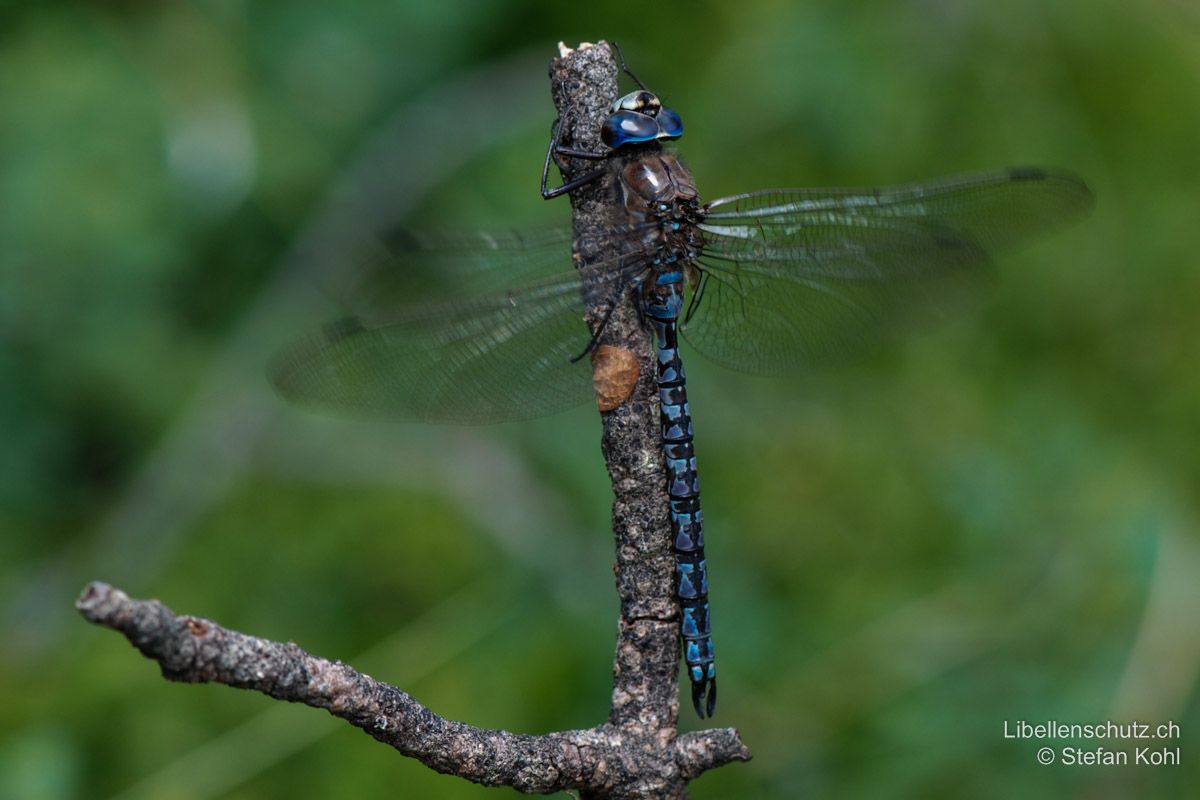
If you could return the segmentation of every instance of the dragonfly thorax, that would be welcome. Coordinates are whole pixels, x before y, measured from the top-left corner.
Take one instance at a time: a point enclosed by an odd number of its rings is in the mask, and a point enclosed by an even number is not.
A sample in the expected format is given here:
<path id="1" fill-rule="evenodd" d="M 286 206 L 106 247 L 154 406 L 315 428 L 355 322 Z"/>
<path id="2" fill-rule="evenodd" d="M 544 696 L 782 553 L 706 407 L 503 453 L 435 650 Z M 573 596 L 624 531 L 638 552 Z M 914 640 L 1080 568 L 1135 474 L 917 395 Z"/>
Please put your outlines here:
<path id="1" fill-rule="evenodd" d="M 698 195 L 692 175 L 674 153 L 654 151 L 642 153 L 620 165 L 619 179 L 622 203 L 632 222 L 643 222 L 651 219 L 668 220 L 696 224 L 703 218 L 698 203 Z"/>
<path id="2" fill-rule="evenodd" d="M 646 151 L 621 163 L 618 175 L 620 195 L 629 229 L 636 232 L 640 244 L 656 268 L 683 268 L 701 252 L 704 242 L 699 225 L 704 217 L 692 176 L 674 153 L 660 151 Z"/>

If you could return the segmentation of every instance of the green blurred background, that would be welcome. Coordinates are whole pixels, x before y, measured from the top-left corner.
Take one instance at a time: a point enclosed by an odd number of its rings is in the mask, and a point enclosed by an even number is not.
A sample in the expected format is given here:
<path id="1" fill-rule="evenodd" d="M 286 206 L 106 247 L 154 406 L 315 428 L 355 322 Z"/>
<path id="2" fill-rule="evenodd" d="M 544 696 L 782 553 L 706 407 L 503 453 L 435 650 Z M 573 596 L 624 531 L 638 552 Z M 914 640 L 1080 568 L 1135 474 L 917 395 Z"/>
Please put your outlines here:
<path id="1" fill-rule="evenodd" d="M 508 227 L 565 221 L 566 202 L 544 203 L 534 190 L 552 114 L 545 68 L 559 41 L 618 39 L 634 67 L 688 123 L 681 150 L 706 197 L 780 185 L 880 184 L 1011 164 L 1063 165 L 1089 178 L 1099 203 L 1086 223 L 1003 262 L 995 291 L 977 308 L 931 333 L 891 343 L 867 360 L 785 380 L 751 379 L 688 360 L 704 487 L 721 688 L 717 724 L 739 727 L 756 759 L 707 774 L 693 785 L 694 797 L 1181 797 L 1200 780 L 1196 683 L 1200 654 L 1200 270 L 1200 11 L 1190 2 L 924 0 L 920 2 L 554 3 L 214 2 L 7 3 L 0 22 L 0 798 L 488 797 L 504 794 L 433 773 L 319 712 L 218 686 L 170 685 L 118 635 L 88 627 L 71 608 L 83 583 L 95 577 L 250 633 L 288 640 L 402 686 L 439 713 L 480 725 L 532 733 L 597 724 L 607 713 L 615 619 L 608 488 L 592 409 L 523 424 L 469 429 L 338 421 L 287 408 L 269 390 L 262 368 L 277 346 L 335 313 L 316 287 L 338 275 L 340 254 L 381 226 Z M 1159 768 L 1038 766 L 1035 742 L 1004 739 L 1004 722 L 1177 721 L 1183 765 Z M 1126 751 L 1133 742 L 1077 742 Z"/>

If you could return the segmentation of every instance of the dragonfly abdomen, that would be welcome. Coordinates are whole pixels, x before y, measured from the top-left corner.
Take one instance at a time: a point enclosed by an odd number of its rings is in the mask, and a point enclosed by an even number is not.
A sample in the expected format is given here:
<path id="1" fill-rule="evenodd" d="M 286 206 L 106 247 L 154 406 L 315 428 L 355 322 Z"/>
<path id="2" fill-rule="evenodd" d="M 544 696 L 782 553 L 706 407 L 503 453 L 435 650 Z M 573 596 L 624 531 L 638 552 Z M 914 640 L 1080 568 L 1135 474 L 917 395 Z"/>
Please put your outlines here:
<path id="1" fill-rule="evenodd" d="M 644 296 L 644 311 L 654 326 L 657 343 L 657 382 L 659 391 L 662 439 L 668 475 L 668 493 L 674 556 L 676 564 L 676 589 L 680 610 L 680 631 L 688 676 L 691 682 L 693 703 L 700 717 L 713 714 L 716 697 L 715 665 L 711 634 L 702 515 L 691 418 L 687 398 L 685 376 L 677 344 L 677 325 L 683 299 L 683 272 L 659 272 Z"/>
<path id="2" fill-rule="evenodd" d="M 631 230 L 639 231 L 646 251 L 649 271 L 642 290 L 643 311 L 654 327 L 657 343 L 657 381 L 660 398 L 661 434 L 668 476 L 668 495 L 683 653 L 695 708 L 700 717 L 712 716 L 716 699 L 715 665 L 711 632 L 702 517 L 692 427 L 683 368 L 677 342 L 678 322 L 683 306 L 683 286 L 704 243 L 699 223 L 703 218 L 692 176 L 674 154 L 651 147 L 621 165 L 618 174 L 622 201 Z"/>

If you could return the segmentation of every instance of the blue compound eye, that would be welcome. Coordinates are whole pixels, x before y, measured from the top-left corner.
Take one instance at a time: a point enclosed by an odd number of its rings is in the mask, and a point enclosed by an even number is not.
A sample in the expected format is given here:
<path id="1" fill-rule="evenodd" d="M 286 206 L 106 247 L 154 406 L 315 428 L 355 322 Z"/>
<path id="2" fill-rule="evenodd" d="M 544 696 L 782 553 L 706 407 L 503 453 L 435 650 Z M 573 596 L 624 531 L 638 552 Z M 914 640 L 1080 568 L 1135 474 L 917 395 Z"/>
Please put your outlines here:
<path id="1" fill-rule="evenodd" d="M 606 120 L 601 129 L 601 140 L 611 148 L 616 149 L 625 144 L 649 141 L 659 138 L 660 130 L 659 122 L 654 118 L 638 112 L 630 111 L 620 111 L 610 115 Z"/>
<path id="2" fill-rule="evenodd" d="M 677 113 L 669 108 L 663 107 L 659 112 L 657 116 L 657 121 L 660 129 L 659 138 L 677 139 L 683 135 L 683 125 L 681 119 Z"/>

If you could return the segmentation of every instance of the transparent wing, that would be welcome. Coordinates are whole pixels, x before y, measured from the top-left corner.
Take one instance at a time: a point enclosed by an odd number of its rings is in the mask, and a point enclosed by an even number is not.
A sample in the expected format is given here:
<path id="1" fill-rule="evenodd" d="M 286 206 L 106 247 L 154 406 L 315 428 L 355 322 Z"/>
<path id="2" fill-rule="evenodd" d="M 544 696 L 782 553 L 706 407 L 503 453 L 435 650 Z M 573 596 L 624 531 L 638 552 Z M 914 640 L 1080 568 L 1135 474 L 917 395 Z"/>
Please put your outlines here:
<path id="1" fill-rule="evenodd" d="M 511 231 L 432 233 L 398 229 L 376 239 L 353 257 L 351 267 L 327 292 L 335 301 L 356 312 L 366 312 L 428 302 L 434 298 L 450 296 L 467 297 L 484 295 L 548 278 L 564 270 L 571 262 L 572 232 L 568 225 L 525 232 Z"/>
<path id="2" fill-rule="evenodd" d="M 587 344 L 589 333 L 583 319 L 579 274 L 570 271 L 530 284 L 519 290 L 494 292 L 456 303 L 428 304 L 364 312 L 329 325 L 320 334 L 299 342 L 279 354 L 268 368 L 272 382 L 287 399 L 303 404 L 395 419 L 479 423 L 539 416 L 580 404 L 591 395 L 589 364 L 569 362 Z"/>
<path id="3" fill-rule="evenodd" d="M 991 256 L 1021 245 L 1076 220 L 1091 206 L 1092 196 L 1084 182 L 1067 172 L 1025 168 L 881 189 L 770 190 L 715 200 L 706 207 L 704 252 L 699 262 L 707 275 L 696 311 L 685 329 L 685 336 L 698 351 L 732 368 L 757 373 L 773 373 L 868 345 L 899 324 L 935 319 L 963 304 L 988 277 Z"/>
<path id="4" fill-rule="evenodd" d="M 583 321 L 584 293 L 600 302 L 613 298 L 645 262 L 638 227 L 625 231 L 610 230 L 601 240 L 580 243 L 585 252 L 610 254 L 579 272 L 571 270 L 572 231 L 566 226 L 527 232 L 424 233 L 400 230 L 374 241 L 370 251 L 357 253 L 348 277 L 327 291 L 352 314 L 279 354 L 269 368 L 272 381 L 284 396 L 299 403 L 390 419 L 479 423 L 541 416 L 581 403 L 591 395 L 589 365 L 570 363 L 589 342 L 590 333 Z"/>

